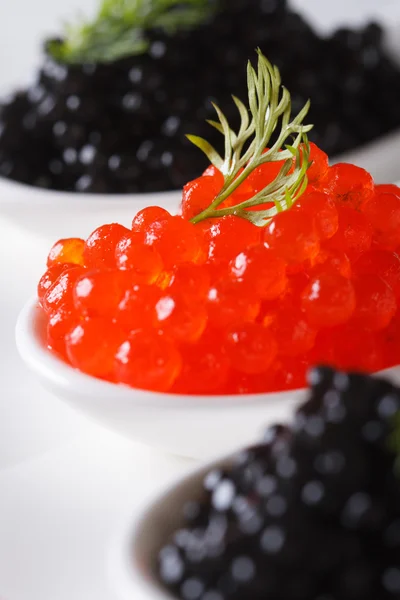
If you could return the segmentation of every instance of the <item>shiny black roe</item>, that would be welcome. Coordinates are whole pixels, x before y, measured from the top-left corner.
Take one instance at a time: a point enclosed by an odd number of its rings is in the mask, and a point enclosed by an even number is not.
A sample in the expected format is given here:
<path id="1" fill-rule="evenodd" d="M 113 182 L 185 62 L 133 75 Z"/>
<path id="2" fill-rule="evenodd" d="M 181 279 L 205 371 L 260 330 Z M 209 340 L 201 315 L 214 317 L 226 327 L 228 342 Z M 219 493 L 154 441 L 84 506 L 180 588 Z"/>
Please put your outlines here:
<path id="1" fill-rule="evenodd" d="M 150 48 L 146 54 L 123 59 L 110 64 L 85 64 L 68 66 L 56 63 L 47 55 L 34 86 L 4 102 L 0 110 L 0 175 L 28 184 L 61 190 L 104 193 L 151 192 L 181 188 L 188 180 L 198 177 L 206 166 L 206 158 L 184 137 L 188 133 L 201 135 L 220 148 L 222 137 L 205 122 L 215 117 L 211 102 L 216 101 L 234 125 L 238 116 L 230 94 L 246 100 L 246 63 L 257 47 L 280 68 L 284 84 L 291 91 L 293 110 L 299 111 L 309 97 L 313 101 L 309 119 L 315 126 L 309 137 L 332 156 L 360 145 L 400 126 L 400 71 L 384 53 L 380 28 L 374 24 L 357 31 L 342 29 L 327 39 L 318 37 L 309 24 L 282 0 L 216 0 L 219 9 L 212 20 L 189 32 L 180 32 L 171 37 L 158 30 L 149 31 Z"/>
<path id="2" fill-rule="evenodd" d="M 162 583 L 178 598 L 185 600 L 347 600 L 400 600 L 400 479 L 393 433 L 400 406 L 400 390 L 385 381 L 366 376 L 339 372 L 326 368 L 311 370 L 309 400 L 297 411 L 292 427 L 274 426 L 266 432 L 263 443 L 239 452 L 228 465 L 211 470 L 204 479 L 202 497 L 194 499 L 183 507 L 182 524 L 160 551 L 155 568 Z"/>

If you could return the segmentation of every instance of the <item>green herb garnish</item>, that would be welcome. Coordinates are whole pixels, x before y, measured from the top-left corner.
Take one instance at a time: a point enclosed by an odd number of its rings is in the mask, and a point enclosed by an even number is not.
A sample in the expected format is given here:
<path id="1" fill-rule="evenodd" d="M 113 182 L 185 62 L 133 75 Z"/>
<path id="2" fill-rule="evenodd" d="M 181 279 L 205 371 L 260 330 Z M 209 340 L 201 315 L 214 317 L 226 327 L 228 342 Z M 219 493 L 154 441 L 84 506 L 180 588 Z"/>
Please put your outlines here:
<path id="1" fill-rule="evenodd" d="M 66 63 L 108 63 L 127 56 L 145 53 L 149 46 L 149 42 L 145 32 L 152 28 L 160 28 L 172 35 L 176 30 L 190 28 L 204 21 L 212 12 L 212 5 L 209 0 L 103 0 L 100 10 L 93 22 L 85 22 L 66 26 L 63 41 L 49 41 L 48 46 L 48 51 L 56 60 Z"/>
<path id="2" fill-rule="evenodd" d="M 307 186 L 307 170 L 310 165 L 309 157 L 310 151 L 306 133 L 311 130 L 312 125 L 304 125 L 303 121 L 308 112 L 310 105 L 309 100 L 295 118 L 291 121 L 291 99 L 288 90 L 281 85 L 281 78 L 278 68 L 270 63 L 259 49 L 257 73 L 249 61 L 247 72 L 249 109 L 238 98 L 232 97 L 240 114 L 241 123 L 238 133 L 234 132 L 219 107 L 214 105 L 219 121 L 207 121 L 225 137 L 225 149 L 223 158 L 206 140 L 197 136 L 187 135 L 188 139 L 202 150 L 211 162 L 223 173 L 225 181 L 222 189 L 209 207 L 191 220 L 194 224 L 207 218 L 234 215 L 242 217 L 259 226 L 265 226 L 274 215 L 292 206 L 304 192 Z M 257 167 L 268 162 L 284 161 L 285 161 L 276 179 L 250 199 L 228 208 L 218 208 Z M 250 210 L 264 203 L 273 203 L 274 207 L 264 210 Z M 280 131 L 271 147 L 265 152 L 274 133 L 279 125 Z M 286 143 L 289 137 L 294 137 L 291 144 Z"/>

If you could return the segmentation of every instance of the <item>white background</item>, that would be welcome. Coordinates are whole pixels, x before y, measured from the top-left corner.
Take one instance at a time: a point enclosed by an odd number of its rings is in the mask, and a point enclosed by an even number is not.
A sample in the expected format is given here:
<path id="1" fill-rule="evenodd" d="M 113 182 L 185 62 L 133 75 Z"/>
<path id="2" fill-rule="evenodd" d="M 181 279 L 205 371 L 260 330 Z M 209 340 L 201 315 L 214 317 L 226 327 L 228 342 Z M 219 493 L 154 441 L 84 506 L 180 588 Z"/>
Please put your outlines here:
<path id="1" fill-rule="evenodd" d="M 24 369 L 16 354 L 13 338 L 14 323 L 19 309 L 34 290 L 35 283 L 43 267 L 50 240 L 28 234 L 2 219 L 0 202 L 0 594 L 1 600 L 117 600 L 113 583 L 107 575 L 107 559 L 110 545 L 125 515 L 136 512 L 166 481 L 190 467 L 190 463 L 126 441 L 88 422 L 42 390 Z M 41 41 L 45 35 L 58 34 L 60 22 L 83 13 L 90 14 L 96 4 L 96 0 L 0 0 L 0 89 L 5 90 L 32 79 L 33 69 L 39 62 Z M 387 15 L 400 14 L 399 0 L 297 0 L 323 30 L 348 19 L 359 24 L 382 11 Z M 138 594 L 131 600 L 151 600 Z"/>
<path id="2" fill-rule="evenodd" d="M 97 0 L 0 0 L 0 71 L 6 85 L 11 84 L 18 84 L 22 81 L 31 79 L 33 66 L 38 64 L 41 44 L 44 36 L 58 35 L 60 31 L 60 25 L 66 21 L 72 21 L 80 16 L 93 14 L 97 4 Z M 362 23 L 369 17 L 378 16 L 386 12 L 400 15 L 399 0 L 292 0 L 292 5 L 298 7 L 312 19 L 318 27 L 326 30 L 337 24 L 351 22 L 356 24 Z"/>

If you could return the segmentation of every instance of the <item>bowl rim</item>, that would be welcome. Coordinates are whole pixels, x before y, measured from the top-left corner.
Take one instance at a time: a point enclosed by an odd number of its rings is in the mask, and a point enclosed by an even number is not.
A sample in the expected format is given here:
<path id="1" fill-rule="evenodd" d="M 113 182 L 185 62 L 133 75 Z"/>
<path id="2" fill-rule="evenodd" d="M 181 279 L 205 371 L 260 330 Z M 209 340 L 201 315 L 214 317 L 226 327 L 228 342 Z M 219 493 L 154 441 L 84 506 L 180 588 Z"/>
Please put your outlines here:
<path id="1" fill-rule="evenodd" d="M 189 409 L 208 407 L 249 409 L 267 403 L 269 407 L 287 401 L 291 401 L 305 394 L 307 388 L 302 388 L 284 391 L 249 394 L 225 394 L 215 395 L 185 394 L 154 392 L 105 381 L 83 373 L 69 365 L 53 354 L 44 345 L 38 332 L 41 317 L 43 319 L 43 309 L 39 306 L 37 298 L 33 297 L 25 305 L 19 313 L 15 329 L 15 339 L 18 352 L 25 363 L 41 380 L 51 383 L 53 387 L 68 389 L 70 394 L 78 392 L 82 395 L 94 397 L 100 400 L 113 398 L 113 402 L 119 398 L 131 401 L 133 405 L 164 409 L 177 408 Z"/>
<path id="2" fill-rule="evenodd" d="M 161 512 L 163 504 L 170 501 L 189 487 L 200 483 L 210 469 L 227 467 L 236 454 L 242 449 L 238 447 L 237 451 L 190 468 L 182 474 L 176 477 L 155 494 L 149 500 L 135 516 L 131 512 L 123 517 L 109 548 L 107 570 L 110 583 L 118 596 L 118 600 L 129 600 L 133 598 L 139 584 L 154 600 L 169 600 L 178 598 L 162 586 L 151 572 L 150 565 L 142 561 L 140 538 L 144 537 L 149 526 L 154 527 L 152 520 Z M 174 529 L 171 522 L 167 529 Z"/>
<path id="3" fill-rule="evenodd" d="M 120 194 L 112 193 L 91 193 L 73 192 L 62 190 L 57 190 L 39 187 L 16 181 L 0 175 L 0 207 L 9 205 L 34 203 L 38 205 L 56 205 L 55 196 L 59 203 L 67 201 L 69 205 L 77 205 L 81 208 L 80 203 L 84 201 L 86 205 L 92 205 L 94 204 L 100 208 L 104 204 L 112 202 L 114 204 L 120 203 L 125 204 L 130 202 L 150 200 L 153 198 L 158 198 L 163 201 L 174 200 L 181 197 L 182 189 L 164 191 L 133 193 Z"/>

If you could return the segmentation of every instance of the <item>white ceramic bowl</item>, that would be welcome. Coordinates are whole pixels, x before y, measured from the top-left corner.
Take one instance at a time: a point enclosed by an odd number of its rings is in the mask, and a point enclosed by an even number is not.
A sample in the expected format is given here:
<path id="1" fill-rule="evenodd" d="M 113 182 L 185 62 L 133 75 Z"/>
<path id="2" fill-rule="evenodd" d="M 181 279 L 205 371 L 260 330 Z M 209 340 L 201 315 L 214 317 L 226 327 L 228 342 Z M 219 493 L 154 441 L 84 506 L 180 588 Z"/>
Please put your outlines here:
<path id="1" fill-rule="evenodd" d="M 167 394 L 145 391 L 107 382 L 81 373 L 53 355 L 46 347 L 44 337 L 44 313 L 38 306 L 36 300 L 31 300 L 20 313 L 16 328 L 17 347 L 24 361 L 46 388 L 50 389 L 54 394 L 106 426 L 126 436 L 183 456 L 204 459 L 227 454 L 259 437 L 265 426 L 273 422 L 287 420 L 295 407 L 305 398 L 306 390 L 259 394 L 214 396 L 198 396 Z M 381 372 L 400 384 L 400 366 Z"/>
<path id="2" fill-rule="evenodd" d="M 137 598 L 140 591 L 140 599 L 155 600 L 169 600 L 176 597 L 169 594 L 159 582 L 154 572 L 154 566 L 159 551 L 171 535 L 183 521 L 179 509 L 186 501 L 193 500 L 201 494 L 203 478 L 214 467 L 228 466 L 231 460 L 228 456 L 196 469 L 170 486 L 154 500 L 138 519 L 131 516 L 126 517 L 111 543 L 107 564 L 110 586 L 119 600 L 131 600 Z"/>
<path id="3" fill-rule="evenodd" d="M 149 205 L 159 205 L 171 211 L 176 211 L 181 198 L 181 191 L 140 194 L 113 195 L 109 194 L 88 194 L 65 192 L 36 188 L 0 177 L 0 215 L 16 223 L 23 228 L 36 234 L 47 238 L 52 242 L 64 237 L 86 237 L 98 226 L 105 223 L 117 222 L 130 227 L 133 218 L 137 211 Z"/>

